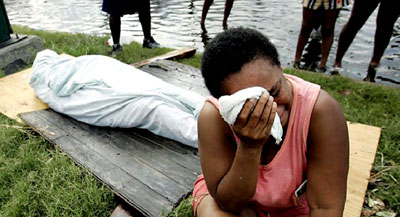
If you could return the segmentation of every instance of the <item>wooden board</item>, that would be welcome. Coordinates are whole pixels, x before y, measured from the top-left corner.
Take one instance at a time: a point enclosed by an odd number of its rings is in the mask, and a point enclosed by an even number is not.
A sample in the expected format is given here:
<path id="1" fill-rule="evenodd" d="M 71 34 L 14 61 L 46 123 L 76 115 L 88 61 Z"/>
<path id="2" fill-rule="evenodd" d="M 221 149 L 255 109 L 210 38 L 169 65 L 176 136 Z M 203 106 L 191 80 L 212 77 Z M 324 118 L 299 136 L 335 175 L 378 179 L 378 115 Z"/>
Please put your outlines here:
<path id="1" fill-rule="evenodd" d="M 133 66 L 137 67 L 141 67 L 157 60 L 170 60 L 174 59 L 187 58 L 192 56 L 196 53 L 196 49 L 192 47 L 186 47 L 188 48 L 184 48 L 172 51 L 162 55 L 151 58 L 135 63 L 131 64 Z"/>
<path id="2" fill-rule="evenodd" d="M 190 189 L 196 176 L 193 172 L 192 179 L 182 180 L 181 171 L 186 177 L 192 170 L 197 174 L 200 164 L 191 164 L 193 159 L 198 160 L 197 155 L 190 155 L 188 150 L 179 146 L 176 142 L 153 135 L 147 131 L 104 128 L 99 128 L 83 124 L 48 110 L 28 113 L 21 116 L 26 122 L 52 142 L 68 153 L 73 152 L 77 153 L 73 159 L 77 162 L 91 171 L 104 182 L 117 194 L 130 204 L 149 216 L 162 210 L 169 210 L 180 196 L 165 192 L 170 200 L 163 200 L 159 191 L 173 184 L 180 185 L 179 194 Z M 348 123 L 350 142 L 350 166 L 348 180 L 347 200 L 344 215 L 346 217 L 359 217 L 360 215 L 370 172 L 373 164 L 380 135 L 380 128 L 359 124 Z M 169 61 L 158 60 L 143 67 L 142 69 L 168 82 L 188 90 L 196 92 L 204 96 L 209 96 L 199 70 L 189 66 Z M 151 182 L 154 192 L 147 197 L 141 195 L 148 186 L 143 184 L 147 176 L 132 179 L 127 170 L 132 171 L 151 174 L 153 169 L 158 178 L 166 176 L 172 179 L 161 186 Z M 187 157 L 179 158 L 178 162 L 187 162 L 190 167 L 184 169 L 176 165 L 170 167 L 169 164 L 173 165 L 171 155 L 163 155 L 164 150 L 171 154 L 171 149 L 178 153 L 186 153 Z M 170 172 L 166 175 L 153 168 L 149 169 L 146 163 L 155 163 L 160 171 L 179 169 L 179 173 Z M 113 152 L 121 155 L 100 156 L 96 149 L 109 153 Z M 154 152 L 153 155 L 143 155 L 144 159 L 135 156 L 142 156 L 140 152 L 134 152 L 138 149 L 143 151 L 143 153 Z M 134 190 L 127 190 L 122 187 L 138 185 L 142 188 Z M 130 162 L 130 158 L 139 168 L 133 169 L 131 164 L 125 165 L 120 163 Z M 147 201 L 152 197 L 151 208 L 141 201 Z M 11 91 L 8 97 L 17 98 L 15 91 Z M 105 144 L 101 145 L 105 140 L 111 150 L 105 149 Z M 155 206 L 162 206 L 167 208 L 156 209 Z M 60 126 L 70 126 L 70 128 L 60 128 Z M 168 163 L 162 166 L 165 158 Z M 156 158 L 157 154 L 164 157 Z M 171 147 L 179 147 L 179 150 Z M 160 162 L 152 162 L 156 159 Z M 118 173 L 121 177 L 115 177 Z M 4 106 L 1 101 L 0 106 Z M 30 96 L 35 98 L 34 94 Z"/>
<path id="3" fill-rule="evenodd" d="M 30 76 L 32 72 L 32 68 L 29 68 L 20 72 L 10 75 L 0 79 L 0 112 L 12 119 L 22 122 L 17 115 L 20 113 L 24 112 L 40 110 L 48 108 L 47 104 L 44 103 L 37 98 L 33 89 L 29 85 Z"/>
<path id="4" fill-rule="evenodd" d="M 145 71 L 169 83 L 187 90 L 195 92 L 205 97 L 210 96 L 210 94 L 205 85 L 203 78 L 199 69 L 186 65 L 171 61 L 165 60 L 158 60 L 151 63 L 141 68 L 141 70 Z"/>
<path id="5" fill-rule="evenodd" d="M 381 132 L 381 128 L 371 126 L 367 125 L 348 122 L 350 145 L 350 156 L 349 171 L 347 183 L 347 196 L 344 214 L 345 217 L 359 217 L 361 213 L 370 175 L 371 170 L 374 162 Z"/>
<path id="6" fill-rule="evenodd" d="M 199 160 L 195 150 L 171 140 L 153 134 L 146 130 L 134 129 L 123 129 L 91 126 L 77 121 L 71 118 L 55 112 L 50 109 L 37 111 L 20 114 L 21 118 L 36 131 L 69 155 L 75 162 L 89 170 L 100 180 L 110 187 L 112 191 L 121 197 L 128 203 L 146 216 L 160 216 L 162 212 L 169 213 L 177 202 L 192 189 L 194 181 L 201 171 Z"/>

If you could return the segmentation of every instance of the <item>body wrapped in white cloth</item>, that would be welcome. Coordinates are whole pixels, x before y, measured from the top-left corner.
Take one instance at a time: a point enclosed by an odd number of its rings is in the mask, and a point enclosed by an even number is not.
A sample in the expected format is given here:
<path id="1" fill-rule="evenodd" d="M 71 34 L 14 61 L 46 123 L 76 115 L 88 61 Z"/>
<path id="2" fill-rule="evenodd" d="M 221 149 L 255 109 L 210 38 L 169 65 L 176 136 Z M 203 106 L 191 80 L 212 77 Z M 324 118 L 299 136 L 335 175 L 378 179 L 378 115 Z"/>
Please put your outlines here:
<path id="1" fill-rule="evenodd" d="M 75 119 L 92 125 L 129 128 L 134 127 L 146 129 L 154 133 L 180 142 L 193 147 L 197 147 L 197 116 L 204 103 L 205 98 L 198 94 L 172 85 L 136 68 L 109 57 L 96 55 L 90 55 L 73 58 L 62 57 L 50 49 L 38 53 L 34 62 L 30 84 L 34 89 L 37 96 L 54 110 L 67 115 Z"/>

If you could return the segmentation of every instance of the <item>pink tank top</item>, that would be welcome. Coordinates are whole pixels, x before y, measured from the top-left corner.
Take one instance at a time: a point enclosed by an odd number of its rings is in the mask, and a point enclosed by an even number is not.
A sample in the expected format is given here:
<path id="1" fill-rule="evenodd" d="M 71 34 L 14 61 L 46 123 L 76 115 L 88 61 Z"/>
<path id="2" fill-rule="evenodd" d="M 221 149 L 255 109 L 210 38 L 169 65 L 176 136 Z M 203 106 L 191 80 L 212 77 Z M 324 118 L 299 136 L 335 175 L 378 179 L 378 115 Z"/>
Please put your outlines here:
<path id="1" fill-rule="evenodd" d="M 314 106 L 319 94 L 320 86 L 311 83 L 294 76 L 285 74 L 285 76 L 292 85 L 293 89 L 292 107 L 291 108 L 288 126 L 286 135 L 280 149 L 273 159 L 268 165 L 259 165 L 258 177 L 256 191 L 251 200 L 257 207 L 260 211 L 269 212 L 278 212 L 296 206 L 299 201 L 294 196 L 295 190 L 301 185 L 303 181 L 307 179 L 307 138 L 311 116 Z M 218 99 L 212 97 L 207 99 L 219 109 Z M 306 202 L 306 200 L 301 200 L 301 202 Z"/>

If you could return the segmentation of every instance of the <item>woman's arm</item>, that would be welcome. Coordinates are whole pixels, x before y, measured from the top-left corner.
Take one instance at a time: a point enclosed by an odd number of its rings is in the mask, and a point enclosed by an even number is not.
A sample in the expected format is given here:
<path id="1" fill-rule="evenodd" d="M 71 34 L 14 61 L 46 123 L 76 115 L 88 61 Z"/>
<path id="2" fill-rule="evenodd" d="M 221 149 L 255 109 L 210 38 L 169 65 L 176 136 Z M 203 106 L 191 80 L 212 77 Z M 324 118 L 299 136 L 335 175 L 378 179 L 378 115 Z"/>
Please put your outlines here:
<path id="1" fill-rule="evenodd" d="M 250 111 L 253 106 L 256 102 L 254 100 L 247 102 L 239 115 L 234 127 L 235 131 L 244 142 L 236 147 L 235 140 L 230 128 L 224 121 L 215 107 L 211 103 L 206 103 L 200 114 L 198 123 L 199 139 L 199 150 L 202 168 L 208 189 L 210 193 L 221 208 L 229 212 L 234 212 L 239 213 L 249 200 L 255 193 L 261 154 L 263 145 L 269 136 L 270 129 L 272 125 L 276 111 L 276 105 L 269 96 L 261 97 L 252 113 Z"/>
<path id="2" fill-rule="evenodd" d="M 321 90 L 312 114 L 310 125 L 308 141 L 308 176 L 307 197 L 310 209 L 310 217 L 339 217 L 343 215 L 344 206 L 346 197 L 346 187 L 349 159 L 349 144 L 347 126 L 343 113 L 335 99 L 325 92 Z"/>

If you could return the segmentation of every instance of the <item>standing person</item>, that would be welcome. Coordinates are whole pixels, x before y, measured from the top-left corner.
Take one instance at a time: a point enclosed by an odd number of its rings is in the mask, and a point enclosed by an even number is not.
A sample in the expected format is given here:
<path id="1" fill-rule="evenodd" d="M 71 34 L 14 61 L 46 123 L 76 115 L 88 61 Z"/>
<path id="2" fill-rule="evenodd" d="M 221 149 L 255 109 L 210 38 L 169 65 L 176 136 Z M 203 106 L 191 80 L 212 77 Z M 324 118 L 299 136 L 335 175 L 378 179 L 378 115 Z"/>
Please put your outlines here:
<path id="1" fill-rule="evenodd" d="M 321 60 L 317 68 L 317 71 L 322 72 L 326 72 L 326 64 L 334 37 L 334 31 L 336 20 L 339 14 L 341 8 L 349 4 L 349 0 L 303 0 L 303 15 L 301 28 L 297 44 L 294 67 L 297 68 L 299 67 L 303 50 L 308 41 L 311 32 L 317 25 L 321 24 L 321 35 L 322 39 L 321 54 Z"/>
<path id="2" fill-rule="evenodd" d="M 137 12 L 139 16 L 139 20 L 141 24 L 144 37 L 143 44 L 142 43 L 143 48 L 156 48 L 160 46 L 154 39 L 151 34 L 151 25 L 150 4 L 150 0 L 138 0 L 134 1 L 124 0 L 103 0 L 102 11 L 109 13 L 109 22 L 111 33 L 113 39 L 113 43 L 112 52 L 117 52 L 122 51 L 122 47 L 120 44 L 121 20 L 121 16 L 128 14 L 133 14 Z"/>
<path id="3" fill-rule="evenodd" d="M 393 27 L 400 13 L 400 0 L 355 0 L 351 15 L 347 23 L 343 28 L 340 34 L 334 67 L 336 71 L 339 71 L 342 63 L 342 59 L 353 40 L 358 32 L 378 5 L 380 3 L 378 14 L 376 20 L 376 28 L 373 54 L 368 67 L 367 76 L 363 79 L 366 81 L 375 82 L 376 69 L 379 65 L 380 61 L 389 42 L 393 31 Z"/>
<path id="4" fill-rule="evenodd" d="M 213 4 L 214 0 L 205 0 L 204 3 L 202 13 L 201 22 L 200 22 L 202 30 L 205 31 L 206 31 L 205 24 L 205 20 L 207 16 L 210 6 Z M 226 0 L 225 5 L 224 15 L 222 24 L 223 28 L 223 29 L 227 29 L 227 21 L 231 11 L 233 4 L 234 0 Z"/>
<path id="5" fill-rule="evenodd" d="M 342 217 L 346 198 L 346 185 L 349 155 L 349 143 L 347 127 L 343 112 L 335 99 L 317 85 L 283 73 L 276 48 L 265 36 L 255 30 L 243 28 L 232 28 L 217 35 L 207 46 L 203 54 L 201 70 L 206 86 L 211 94 L 202 107 L 198 119 L 198 144 L 202 173 L 194 183 L 192 203 L 195 217 L 217 216 L 232 217 L 236 216 L 285 217 Z M 280 116 L 278 122 L 282 127 L 282 138 L 276 138 L 274 134 L 275 116 Z M 240 112 L 227 116 L 237 120 L 227 121 L 224 114 L 227 110 Z M 233 101 L 227 102 L 220 96 L 232 95 Z M 254 95 L 255 88 L 266 90 L 261 93 L 257 91 Z M 238 106 L 231 109 L 227 104 Z M 249 90 L 252 96 L 248 97 Z"/>

